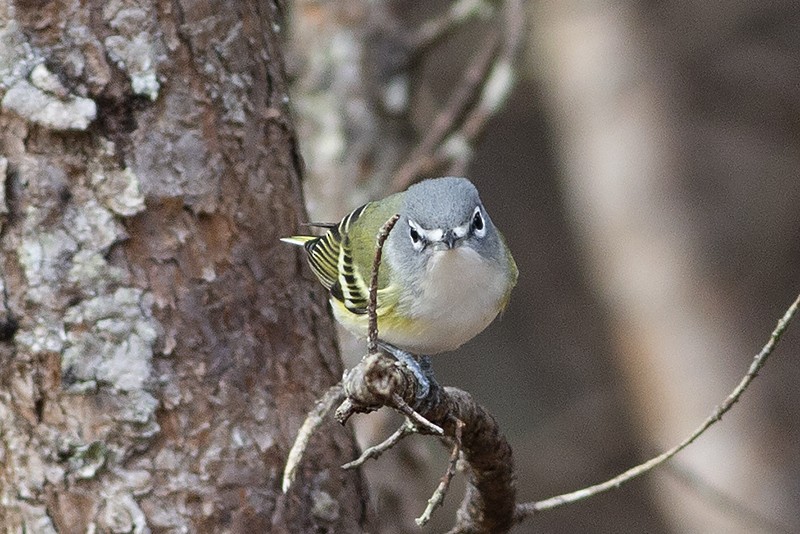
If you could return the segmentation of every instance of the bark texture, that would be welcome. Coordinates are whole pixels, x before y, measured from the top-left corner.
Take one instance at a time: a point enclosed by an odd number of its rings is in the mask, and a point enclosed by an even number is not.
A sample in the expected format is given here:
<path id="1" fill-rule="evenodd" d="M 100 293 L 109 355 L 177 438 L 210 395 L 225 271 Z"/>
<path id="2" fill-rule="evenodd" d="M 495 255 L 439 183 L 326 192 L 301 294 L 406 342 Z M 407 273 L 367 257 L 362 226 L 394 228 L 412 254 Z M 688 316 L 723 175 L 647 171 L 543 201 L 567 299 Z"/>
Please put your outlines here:
<path id="1" fill-rule="evenodd" d="M 365 498 L 359 476 L 339 470 L 338 465 L 356 454 L 350 435 L 337 428 L 321 434 L 292 494 L 280 495 L 279 478 L 289 445 L 310 403 L 342 373 L 322 293 L 314 289 L 296 252 L 282 247 L 277 237 L 291 233 L 302 216 L 299 165 L 278 36 L 282 22 L 281 5 L 271 2 L 72 2 L 68 0 L 0 5 L 0 249 L 2 253 L 0 280 L 0 522 L 10 531 L 55 532 L 145 532 L 149 531 L 234 532 L 357 532 L 365 527 Z"/>

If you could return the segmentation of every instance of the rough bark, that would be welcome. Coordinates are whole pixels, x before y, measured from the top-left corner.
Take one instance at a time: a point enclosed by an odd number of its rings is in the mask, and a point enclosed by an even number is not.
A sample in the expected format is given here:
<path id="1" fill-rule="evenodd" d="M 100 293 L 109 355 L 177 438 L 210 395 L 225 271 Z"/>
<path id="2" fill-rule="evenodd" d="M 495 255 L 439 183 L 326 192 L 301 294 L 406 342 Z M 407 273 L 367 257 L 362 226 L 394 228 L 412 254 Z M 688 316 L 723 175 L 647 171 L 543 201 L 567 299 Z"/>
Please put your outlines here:
<path id="1" fill-rule="evenodd" d="M 271 2 L 62 2 L 0 5 L 0 211 L 2 260 L 0 318 L 0 521 L 9 531 L 58 532 L 131 532 L 186 530 L 193 532 L 353 532 L 365 528 L 365 497 L 359 476 L 339 471 L 338 465 L 356 452 L 350 435 L 338 428 L 322 434 L 292 493 L 280 495 L 279 476 L 289 445 L 310 403 L 342 373 L 323 297 L 313 286 L 296 252 L 282 248 L 276 238 L 291 233 L 302 216 L 298 158 L 281 57 L 281 5 Z"/>

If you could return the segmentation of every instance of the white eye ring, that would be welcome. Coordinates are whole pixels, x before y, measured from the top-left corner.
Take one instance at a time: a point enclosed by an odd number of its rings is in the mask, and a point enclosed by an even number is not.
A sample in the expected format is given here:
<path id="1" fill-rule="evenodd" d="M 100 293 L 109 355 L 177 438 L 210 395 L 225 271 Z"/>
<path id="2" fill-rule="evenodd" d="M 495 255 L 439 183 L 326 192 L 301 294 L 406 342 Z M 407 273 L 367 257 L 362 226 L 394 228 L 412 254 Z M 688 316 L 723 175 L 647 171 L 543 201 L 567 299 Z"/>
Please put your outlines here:
<path id="1" fill-rule="evenodd" d="M 473 232 L 475 236 L 479 237 L 484 237 L 486 233 L 486 224 L 482 214 L 479 206 L 475 208 L 471 222 L 471 227 Z"/>
<path id="2" fill-rule="evenodd" d="M 413 248 L 418 251 L 423 249 L 425 246 L 425 238 L 417 225 L 413 221 L 409 220 L 409 236 L 411 240 Z"/>

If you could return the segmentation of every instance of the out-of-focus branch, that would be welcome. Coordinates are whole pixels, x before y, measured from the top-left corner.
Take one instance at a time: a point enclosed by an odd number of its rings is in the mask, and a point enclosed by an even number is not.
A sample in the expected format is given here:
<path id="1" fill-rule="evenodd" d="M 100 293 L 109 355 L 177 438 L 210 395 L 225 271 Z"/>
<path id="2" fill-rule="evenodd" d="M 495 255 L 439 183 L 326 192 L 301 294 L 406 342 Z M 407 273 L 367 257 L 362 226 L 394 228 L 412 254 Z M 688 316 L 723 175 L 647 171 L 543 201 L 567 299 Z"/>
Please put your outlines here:
<path id="1" fill-rule="evenodd" d="M 457 0 L 450 7 L 445 14 L 424 22 L 416 32 L 409 40 L 409 46 L 412 55 L 417 55 L 424 52 L 450 35 L 471 19 L 479 17 L 490 17 L 494 10 L 494 6 L 486 0 Z"/>
<path id="2" fill-rule="evenodd" d="M 336 220 L 348 210 L 372 198 L 383 196 L 391 189 L 398 190 L 423 177 L 438 172 L 464 170 L 472 155 L 472 146 L 487 122 L 500 108 L 513 85 L 515 63 L 524 35 L 525 12 L 522 0 L 453 0 L 446 9 L 414 28 L 397 19 L 387 3 L 352 0 L 324 3 L 300 0 L 291 21 L 292 51 L 290 64 L 298 68 L 293 93 L 306 168 L 305 186 L 311 217 L 316 220 Z M 477 21 L 489 34 L 485 44 L 465 61 L 463 80 L 456 84 L 441 110 L 432 114 L 435 124 L 413 124 L 413 96 L 429 81 L 416 68 L 433 55 L 436 45 L 463 31 L 473 31 L 466 25 Z"/>
<path id="3" fill-rule="evenodd" d="M 465 71 L 461 82 L 456 88 L 442 110 L 437 114 L 424 137 L 411 152 L 392 178 L 392 189 L 403 190 L 411 183 L 442 168 L 453 174 L 463 173 L 472 153 L 472 146 L 485 127 L 488 121 L 499 109 L 513 85 L 513 67 L 524 33 L 525 14 L 521 0 L 507 0 L 503 6 L 502 24 L 490 34 Z"/>
<path id="4" fill-rule="evenodd" d="M 517 505 L 515 519 L 518 523 L 536 513 L 579 501 L 618 487 L 631 480 L 646 473 L 667 461 L 696 440 L 711 426 L 720 420 L 724 414 L 728 412 L 738 400 L 767 361 L 800 305 L 800 294 L 781 318 L 766 344 L 754 358 L 746 374 L 731 393 L 693 433 L 673 448 L 639 465 L 632 468 L 605 482 L 544 500 Z"/>
<path id="5" fill-rule="evenodd" d="M 715 487 L 700 475 L 678 461 L 666 463 L 663 472 L 673 477 L 680 483 L 689 488 L 702 500 L 725 514 L 736 518 L 737 522 L 751 532 L 762 532 L 772 534 L 794 534 L 794 530 L 776 521 L 770 517 Z"/>

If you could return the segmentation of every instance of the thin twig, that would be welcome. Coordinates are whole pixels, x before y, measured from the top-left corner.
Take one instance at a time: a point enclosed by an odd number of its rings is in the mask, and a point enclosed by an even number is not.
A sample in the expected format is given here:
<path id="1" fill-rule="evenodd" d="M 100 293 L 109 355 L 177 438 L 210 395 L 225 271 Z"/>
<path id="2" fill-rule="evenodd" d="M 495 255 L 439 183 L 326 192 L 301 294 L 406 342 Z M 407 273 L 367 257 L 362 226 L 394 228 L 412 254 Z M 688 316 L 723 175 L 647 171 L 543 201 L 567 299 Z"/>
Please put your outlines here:
<path id="1" fill-rule="evenodd" d="M 398 393 L 392 393 L 392 401 L 393 407 L 411 419 L 418 426 L 418 431 L 425 430 L 429 433 L 437 435 L 443 435 L 444 433 L 443 429 L 439 426 L 431 422 L 412 408 Z"/>
<path id="2" fill-rule="evenodd" d="M 754 358 L 746 374 L 732 392 L 692 434 L 676 446 L 661 454 L 605 482 L 565 494 L 540 501 L 520 504 L 516 507 L 515 520 L 518 522 L 538 512 L 552 509 L 567 504 L 582 500 L 618 487 L 662 464 L 692 443 L 710 427 L 721 419 L 739 399 L 763 366 L 774 349 L 800 305 L 800 294 L 781 318 L 766 344 Z"/>
<path id="3" fill-rule="evenodd" d="M 287 492 L 295 480 L 298 467 L 309 442 L 310 437 L 314 432 L 322 423 L 325 416 L 332 409 L 334 405 L 340 402 L 345 398 L 344 391 L 341 382 L 330 388 L 316 403 L 314 407 L 308 414 L 300 429 L 293 445 L 288 455 L 282 482 L 282 488 L 283 494 Z"/>
<path id="4" fill-rule="evenodd" d="M 377 311 L 377 299 L 379 268 L 381 263 L 383 246 L 389 234 L 399 218 L 399 214 L 396 214 L 384 223 L 377 237 L 377 244 L 372 267 L 371 278 L 369 290 L 368 313 L 369 324 L 368 325 L 368 354 L 374 354 L 378 352 L 378 334 Z"/>
<path id="5" fill-rule="evenodd" d="M 352 469 L 360 466 L 369 459 L 376 459 L 387 450 L 391 448 L 398 443 L 404 438 L 409 435 L 417 433 L 416 427 L 407 419 L 394 433 L 381 443 L 370 447 L 364 450 L 359 458 L 341 466 L 344 469 Z"/>
<path id="6" fill-rule="evenodd" d="M 455 418 L 455 431 L 453 441 L 453 445 L 448 463 L 448 467 L 439 484 L 431 497 L 428 501 L 427 506 L 422 515 L 414 521 L 419 526 L 423 526 L 429 521 L 434 510 L 441 505 L 448 490 L 453 477 L 455 475 L 457 464 L 462 448 L 462 432 L 465 425 L 459 418 Z"/>

